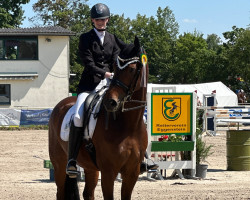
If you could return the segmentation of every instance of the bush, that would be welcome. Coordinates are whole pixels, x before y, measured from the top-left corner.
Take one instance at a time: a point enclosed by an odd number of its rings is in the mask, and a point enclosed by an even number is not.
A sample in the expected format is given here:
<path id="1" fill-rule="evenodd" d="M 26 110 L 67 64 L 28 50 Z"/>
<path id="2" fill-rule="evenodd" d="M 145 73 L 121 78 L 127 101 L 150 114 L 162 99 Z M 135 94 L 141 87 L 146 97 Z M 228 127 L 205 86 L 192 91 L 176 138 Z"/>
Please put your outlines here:
<path id="1" fill-rule="evenodd" d="M 206 162 L 206 160 L 209 156 L 213 154 L 213 152 L 211 150 L 213 146 L 214 145 L 208 145 L 208 147 L 204 141 L 203 142 L 202 135 L 203 131 L 202 126 L 202 120 L 199 120 L 203 114 L 203 111 L 198 111 L 197 114 L 197 120 L 196 137 L 196 164 L 201 164 L 201 162 Z"/>

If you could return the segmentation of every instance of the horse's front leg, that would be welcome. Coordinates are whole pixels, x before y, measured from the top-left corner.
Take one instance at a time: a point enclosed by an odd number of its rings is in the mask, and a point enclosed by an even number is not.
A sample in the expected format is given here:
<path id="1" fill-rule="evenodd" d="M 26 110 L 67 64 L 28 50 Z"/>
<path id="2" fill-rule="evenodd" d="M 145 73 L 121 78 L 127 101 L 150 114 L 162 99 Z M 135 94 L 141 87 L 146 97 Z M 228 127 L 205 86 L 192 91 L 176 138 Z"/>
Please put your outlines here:
<path id="1" fill-rule="evenodd" d="M 133 189 L 138 179 L 138 178 L 140 171 L 140 165 L 136 165 L 134 169 L 130 169 L 122 172 L 121 174 L 122 178 L 121 198 L 121 200 L 130 200 L 131 198 Z"/>
<path id="2" fill-rule="evenodd" d="M 94 200 L 94 191 L 98 182 L 99 172 L 99 171 L 92 170 L 86 169 L 84 169 L 85 177 L 85 185 L 83 193 L 83 196 L 84 200 Z"/>
<path id="3" fill-rule="evenodd" d="M 104 200 L 113 200 L 114 198 L 114 182 L 118 174 L 118 172 L 115 172 L 111 169 L 107 170 L 103 170 L 101 173 L 101 183 L 102 189 Z"/>

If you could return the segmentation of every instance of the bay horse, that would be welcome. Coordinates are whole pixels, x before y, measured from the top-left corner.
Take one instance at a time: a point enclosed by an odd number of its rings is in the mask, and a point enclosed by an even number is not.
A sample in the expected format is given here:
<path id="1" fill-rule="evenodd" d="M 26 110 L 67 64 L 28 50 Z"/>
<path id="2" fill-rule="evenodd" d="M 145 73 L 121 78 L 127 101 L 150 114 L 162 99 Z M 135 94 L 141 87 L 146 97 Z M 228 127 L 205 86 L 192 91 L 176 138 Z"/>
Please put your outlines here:
<path id="1" fill-rule="evenodd" d="M 84 168 L 85 178 L 85 185 L 82 198 L 92 200 L 94 199 L 94 191 L 98 181 L 99 172 L 101 172 L 101 184 L 104 200 L 110 200 L 114 199 L 113 193 L 114 189 L 114 182 L 119 172 L 122 178 L 121 195 L 121 200 L 127 200 L 131 199 L 132 192 L 140 173 L 140 164 L 144 157 L 146 151 L 148 140 L 146 128 L 143 120 L 143 116 L 146 99 L 148 72 L 148 66 L 145 61 L 146 57 L 137 37 L 135 37 L 134 44 L 127 44 L 121 52 L 114 67 L 114 76 L 112 81 L 103 98 L 103 105 L 100 110 L 95 130 L 92 139 L 96 153 L 96 162 L 94 162 L 85 147 L 85 143 L 82 144 L 77 159 L 78 165 Z M 53 110 L 49 123 L 49 153 L 50 159 L 54 167 L 54 175 L 57 191 L 56 195 L 58 200 L 69 199 L 80 199 L 78 187 L 76 178 L 69 178 L 66 174 L 66 170 L 68 146 L 68 142 L 63 141 L 60 137 L 60 130 L 63 119 L 70 107 L 74 105 L 76 101 L 76 97 L 67 97 L 58 103 Z M 140 59 L 141 54 L 143 59 Z"/>

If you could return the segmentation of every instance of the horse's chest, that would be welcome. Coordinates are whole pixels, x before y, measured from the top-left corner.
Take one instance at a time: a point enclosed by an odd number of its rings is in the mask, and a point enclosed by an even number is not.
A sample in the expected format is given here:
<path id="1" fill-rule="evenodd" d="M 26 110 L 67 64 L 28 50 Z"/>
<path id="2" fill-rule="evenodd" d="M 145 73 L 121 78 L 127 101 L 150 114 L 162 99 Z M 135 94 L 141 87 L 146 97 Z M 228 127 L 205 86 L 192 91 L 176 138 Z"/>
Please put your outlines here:
<path id="1" fill-rule="evenodd" d="M 119 149 L 117 153 L 121 154 L 119 155 L 129 156 L 133 154 L 134 155 L 138 155 L 140 154 L 139 147 L 140 146 L 136 145 L 136 142 L 132 141 L 126 141 L 124 142 L 119 145 Z"/>

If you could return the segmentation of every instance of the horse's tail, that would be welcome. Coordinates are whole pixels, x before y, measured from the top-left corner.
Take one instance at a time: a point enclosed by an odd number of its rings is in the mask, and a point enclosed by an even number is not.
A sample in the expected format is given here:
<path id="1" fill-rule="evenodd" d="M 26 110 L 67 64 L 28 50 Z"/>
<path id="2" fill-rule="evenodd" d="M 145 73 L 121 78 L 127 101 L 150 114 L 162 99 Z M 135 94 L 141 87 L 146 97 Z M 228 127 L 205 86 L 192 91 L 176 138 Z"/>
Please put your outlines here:
<path id="1" fill-rule="evenodd" d="M 65 184 L 65 200 L 80 200 L 79 191 L 78 187 L 77 178 L 70 178 L 68 177 L 70 176 L 66 175 Z"/>

